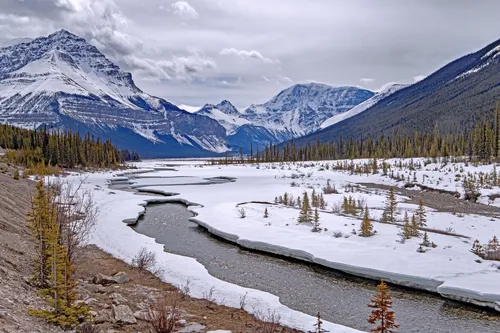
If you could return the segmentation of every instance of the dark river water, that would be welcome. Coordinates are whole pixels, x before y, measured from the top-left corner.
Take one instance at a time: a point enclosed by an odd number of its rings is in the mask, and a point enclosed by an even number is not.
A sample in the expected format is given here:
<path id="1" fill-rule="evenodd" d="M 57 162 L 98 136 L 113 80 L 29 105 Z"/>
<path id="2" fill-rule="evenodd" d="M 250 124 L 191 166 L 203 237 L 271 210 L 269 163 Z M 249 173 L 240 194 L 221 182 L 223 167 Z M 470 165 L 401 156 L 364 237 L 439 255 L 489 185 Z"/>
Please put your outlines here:
<path id="1" fill-rule="evenodd" d="M 367 305 L 375 292 L 376 282 L 350 276 L 314 265 L 245 250 L 210 235 L 207 231 L 188 220 L 192 215 L 183 204 L 169 204 L 148 205 L 146 214 L 134 228 L 138 232 L 154 238 L 160 243 L 165 245 L 165 251 L 172 253 L 195 258 L 206 267 L 210 274 L 222 280 L 242 286 L 262 290 L 279 296 L 281 302 L 293 309 L 313 315 L 320 311 L 326 320 L 369 332 L 371 327 L 366 320 L 370 312 Z M 448 300 L 433 294 L 395 286 L 391 286 L 391 294 L 397 321 L 401 326 L 398 332 L 453 333 L 476 333 L 490 332 L 500 333 L 500 316 L 493 312 Z"/>

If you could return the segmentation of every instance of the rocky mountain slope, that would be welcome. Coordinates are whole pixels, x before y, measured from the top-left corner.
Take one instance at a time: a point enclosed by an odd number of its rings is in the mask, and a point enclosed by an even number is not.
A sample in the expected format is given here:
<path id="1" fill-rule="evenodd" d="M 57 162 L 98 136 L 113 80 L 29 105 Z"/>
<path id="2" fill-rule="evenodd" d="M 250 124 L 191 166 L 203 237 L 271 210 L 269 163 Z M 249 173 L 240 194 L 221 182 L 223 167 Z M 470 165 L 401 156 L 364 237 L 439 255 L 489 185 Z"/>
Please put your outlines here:
<path id="1" fill-rule="evenodd" d="M 64 129 L 70 128 L 82 132 L 88 131 L 105 139 L 112 139 L 118 146 L 139 151 L 142 156 L 149 157 L 188 155 L 192 156 L 227 151 L 225 129 L 216 121 L 204 116 L 187 112 L 164 100 L 145 93 L 136 86 L 130 73 L 125 72 L 106 58 L 99 50 L 81 38 L 66 31 L 62 30 L 48 36 L 9 44 L 5 47 L 0 47 L 0 121 L 24 127 L 37 127 L 43 123 Z"/>
<path id="2" fill-rule="evenodd" d="M 432 131 L 437 123 L 441 133 L 450 133 L 461 131 L 474 125 L 477 120 L 492 117 L 496 103 L 500 101 L 500 39 L 476 52 L 462 57 L 446 65 L 423 80 L 396 92 L 383 99 L 363 112 L 341 122 L 295 141 L 296 144 L 304 144 L 312 140 L 331 141 L 335 140 L 339 135 L 358 137 L 375 136 L 391 133 L 398 128 L 411 132 L 415 131 L 424 132 Z"/>

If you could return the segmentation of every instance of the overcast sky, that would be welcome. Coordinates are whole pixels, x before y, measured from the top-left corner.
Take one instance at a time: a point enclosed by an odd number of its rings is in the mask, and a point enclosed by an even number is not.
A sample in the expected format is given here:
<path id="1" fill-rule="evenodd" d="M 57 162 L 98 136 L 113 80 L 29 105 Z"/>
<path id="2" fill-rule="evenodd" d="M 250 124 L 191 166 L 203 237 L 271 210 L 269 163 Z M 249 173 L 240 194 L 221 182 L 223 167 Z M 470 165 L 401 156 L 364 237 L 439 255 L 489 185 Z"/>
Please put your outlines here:
<path id="1" fill-rule="evenodd" d="M 46 35 L 63 28 L 84 37 L 125 70 L 132 72 L 137 85 L 146 92 L 162 97 L 178 105 L 199 106 L 228 99 L 238 107 L 245 107 L 252 103 L 262 103 L 281 90 L 295 83 L 315 81 L 336 85 L 352 85 L 374 90 L 389 82 L 412 82 L 429 74 L 457 57 L 473 52 L 500 38 L 500 0 L 376 0 L 186 0 L 0 0 L 0 42 L 13 38 Z"/>

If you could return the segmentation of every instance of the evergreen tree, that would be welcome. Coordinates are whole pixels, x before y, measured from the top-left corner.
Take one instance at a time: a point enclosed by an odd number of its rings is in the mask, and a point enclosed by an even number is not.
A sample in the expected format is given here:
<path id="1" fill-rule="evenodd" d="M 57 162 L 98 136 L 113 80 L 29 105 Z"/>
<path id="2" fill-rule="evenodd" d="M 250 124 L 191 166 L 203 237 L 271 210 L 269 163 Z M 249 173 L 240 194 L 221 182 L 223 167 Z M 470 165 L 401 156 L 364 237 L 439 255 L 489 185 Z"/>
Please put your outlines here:
<path id="1" fill-rule="evenodd" d="M 32 200 L 32 208 L 28 216 L 28 227 L 31 231 L 34 238 L 35 248 L 34 274 L 32 279 L 35 284 L 43 288 L 49 286 L 48 274 L 49 262 L 47 238 L 48 232 L 47 226 L 49 225 L 50 213 L 49 199 L 42 180 L 39 180 L 36 185 L 36 193 Z"/>
<path id="2" fill-rule="evenodd" d="M 326 210 L 326 204 L 323 193 L 320 193 L 319 198 L 319 208 L 324 210 L 325 208 Z"/>
<path id="3" fill-rule="evenodd" d="M 368 307 L 373 309 L 370 316 L 369 315 L 368 322 L 371 324 L 376 324 L 377 326 L 371 330 L 371 332 L 380 333 L 396 333 L 395 329 L 399 328 L 399 325 L 395 323 L 395 313 L 391 310 L 392 306 L 392 301 L 388 291 L 388 286 L 382 281 L 377 287 L 377 292 L 376 296 L 372 300 Z"/>
<path id="4" fill-rule="evenodd" d="M 496 236 L 492 236 L 494 237 L 488 242 L 487 249 L 487 251 L 492 252 L 496 252 L 500 250 L 500 244 L 497 237 Z"/>
<path id="5" fill-rule="evenodd" d="M 326 330 L 322 327 L 323 323 L 321 319 L 321 316 L 319 311 L 317 315 L 317 321 L 315 325 L 314 323 L 314 327 L 315 327 L 313 331 L 309 331 L 308 333 L 326 333 L 330 332 Z"/>
<path id="6" fill-rule="evenodd" d="M 414 237 L 419 237 L 420 235 L 419 228 L 418 230 L 419 225 L 418 225 L 416 216 L 413 213 L 411 220 L 411 236 Z"/>
<path id="7" fill-rule="evenodd" d="M 427 217 L 426 212 L 423 201 L 421 199 L 419 202 L 419 206 L 416 213 L 417 222 L 418 226 L 423 227 L 425 227 L 427 224 Z"/>
<path id="8" fill-rule="evenodd" d="M 403 224 L 402 236 L 406 239 L 410 239 L 412 236 L 412 227 L 411 227 L 408 215 L 408 214 L 406 211 L 404 219 Z"/>
<path id="9" fill-rule="evenodd" d="M 312 232 L 321 232 L 320 224 L 319 220 L 320 218 L 319 213 L 317 208 L 315 208 L 314 212 L 313 227 Z"/>
<path id="10" fill-rule="evenodd" d="M 384 222 L 396 223 L 396 216 L 397 202 L 396 200 L 394 187 L 391 186 L 388 193 L 386 197 L 386 205 L 384 211 L 385 214 L 383 215 L 385 219 Z"/>
<path id="11" fill-rule="evenodd" d="M 373 225 L 371 221 L 370 222 L 368 207 L 365 208 L 364 217 L 360 227 L 359 236 L 364 237 L 369 237 L 373 235 L 374 235 Z"/>
<path id="12" fill-rule="evenodd" d="M 307 192 L 304 192 L 302 203 L 302 208 L 299 214 L 298 222 L 301 223 L 305 223 L 307 224 L 312 222 L 313 220 L 312 215 L 312 211 L 309 199 Z"/>
<path id="13" fill-rule="evenodd" d="M 428 234 L 425 230 L 423 237 L 422 243 L 420 245 L 424 246 L 425 247 L 430 247 L 431 245 L 430 241 L 429 240 Z"/>

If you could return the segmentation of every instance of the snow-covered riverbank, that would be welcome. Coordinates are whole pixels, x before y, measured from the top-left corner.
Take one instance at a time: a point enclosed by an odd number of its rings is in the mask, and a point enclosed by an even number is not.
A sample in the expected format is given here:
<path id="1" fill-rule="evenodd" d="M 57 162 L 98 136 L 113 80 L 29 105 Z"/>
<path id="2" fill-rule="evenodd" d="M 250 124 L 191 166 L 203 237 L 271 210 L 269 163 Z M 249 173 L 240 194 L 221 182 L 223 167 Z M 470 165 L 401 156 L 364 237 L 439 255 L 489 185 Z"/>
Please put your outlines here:
<path id="1" fill-rule="evenodd" d="M 429 233 L 430 239 L 438 246 L 425 253 L 416 252 L 422 238 L 413 238 L 402 244 L 398 242 L 400 229 L 394 225 L 375 223 L 376 236 L 365 238 L 352 234 L 353 230 L 359 230 L 360 219 L 332 214 L 331 207 L 341 201 L 344 195 L 350 195 L 365 202 L 371 210 L 371 216 L 378 220 L 381 214 L 386 193 L 377 191 L 365 191 L 343 194 L 343 186 L 350 183 L 365 182 L 396 184 L 395 181 L 381 175 L 353 175 L 343 172 L 326 170 L 321 162 L 316 165 L 299 167 L 291 165 L 256 166 L 206 166 L 202 168 L 190 166 L 180 167 L 176 175 L 210 177 L 223 175 L 237 178 L 237 182 L 207 187 L 195 186 L 177 187 L 159 182 L 153 187 L 145 186 L 141 189 L 170 192 L 179 192 L 178 197 L 201 204 L 202 208 L 192 208 L 199 214 L 194 220 L 212 233 L 247 248 L 278 254 L 312 262 L 359 276 L 377 279 L 381 278 L 397 284 L 439 293 L 446 297 L 500 310 L 500 286 L 497 282 L 500 277 L 499 262 L 478 261 L 479 257 L 470 252 L 473 240 L 480 239 L 484 244 L 494 235 L 500 235 L 500 223 L 495 219 L 477 215 L 456 215 L 428 210 L 428 227 L 463 235 L 470 238 L 460 238 L 443 234 Z M 304 190 L 320 192 L 328 178 L 342 193 L 325 195 L 325 199 L 331 205 L 320 215 L 321 227 L 327 230 L 320 233 L 312 233 L 309 226 L 297 225 L 298 209 L 281 205 L 243 204 L 247 214 L 245 219 L 240 218 L 236 207 L 238 203 L 252 201 L 271 201 L 285 192 L 296 197 L 300 196 Z M 440 188 L 452 187 L 454 191 L 461 191 L 460 185 L 451 181 L 454 174 L 448 171 L 435 171 L 436 167 L 429 164 L 429 171 L 418 171 L 417 177 L 425 175 L 427 182 Z M 399 203 L 400 220 L 406 211 L 411 214 L 418 206 L 405 203 Z M 267 206 L 270 215 L 267 219 L 262 216 Z M 479 167 L 482 172 L 485 167 Z M 404 198 L 397 198 L 402 202 Z"/>
<path id="2" fill-rule="evenodd" d="M 158 264 L 164 271 L 163 279 L 169 283 L 180 286 L 186 285 L 189 280 L 190 295 L 202 299 L 213 287 L 216 301 L 232 307 L 240 308 L 240 299 L 247 293 L 245 309 L 252 313 L 259 311 L 265 313 L 270 309 L 280 315 L 282 324 L 294 328 L 305 331 L 310 330 L 315 322 L 314 317 L 295 311 L 281 304 L 276 296 L 261 291 L 245 288 L 219 280 L 210 275 L 204 267 L 194 259 L 164 252 L 162 245 L 157 243 L 153 239 L 137 233 L 122 221 L 134 219 L 143 214 L 148 201 L 161 202 L 173 201 L 171 198 L 167 198 L 136 195 L 132 192 L 122 191 L 108 188 L 108 182 L 116 173 L 107 172 L 81 175 L 71 175 L 67 178 L 78 183 L 81 179 L 85 179 L 84 188 L 92 190 L 99 209 L 97 225 L 89 241 L 112 255 L 129 263 L 140 250 L 144 247 L 156 254 Z M 352 333 L 360 331 L 339 325 L 325 322 L 325 327 L 333 333 Z M 206 188 L 220 185 L 199 185 Z"/>
<path id="3" fill-rule="evenodd" d="M 196 221 L 214 234 L 245 247 L 292 257 L 337 269 L 356 275 L 376 279 L 383 278 L 394 283 L 440 293 L 444 296 L 500 310 L 500 294 L 498 262 L 480 260 L 469 251 L 476 237 L 484 244 L 494 235 L 500 235 L 500 225 L 497 219 L 478 215 L 464 215 L 439 212 L 428 209 L 428 227 L 463 235 L 470 238 L 461 238 L 443 234 L 429 233 L 430 239 L 438 245 L 425 253 L 416 252 L 422 238 L 413 238 L 402 244 L 398 242 L 399 226 L 375 223 L 376 236 L 365 238 L 352 234 L 352 230 L 359 230 L 360 219 L 332 213 L 332 207 L 339 204 L 345 195 L 362 201 L 369 207 L 371 217 L 379 219 L 384 205 L 385 191 L 361 189 L 346 193 L 350 183 L 404 184 L 381 174 L 357 174 L 325 168 L 325 162 L 294 165 L 290 164 L 226 166 L 199 165 L 202 162 L 184 162 L 173 170 L 154 170 L 164 166 L 163 161 L 145 161 L 135 165 L 140 169 L 127 173 L 96 173 L 87 175 L 85 187 L 93 190 L 99 206 L 99 220 L 91 242 L 115 256 L 129 262 L 143 246 L 156 253 L 159 263 L 165 271 L 164 281 L 183 286 L 189 278 L 193 297 L 201 297 L 214 286 L 216 299 L 238 308 L 240 299 L 248 290 L 247 311 L 272 309 L 279 312 L 285 325 L 304 330 L 310 330 L 314 321 L 313 317 L 294 311 L 281 304 L 276 296 L 226 283 L 211 276 L 202 265 L 193 259 L 167 253 L 152 238 L 138 234 L 121 221 L 134 220 L 144 212 L 144 205 L 149 201 L 159 202 L 182 201 L 193 205 L 189 208 L 197 213 Z M 240 218 L 237 205 L 244 202 L 257 201 L 273 202 L 275 197 L 288 193 L 296 198 L 306 191 L 320 193 L 329 178 L 340 194 L 324 194 L 329 207 L 320 212 L 321 233 L 312 233 L 309 226 L 297 225 L 298 209 L 282 205 L 249 203 L 238 207 L 246 209 L 246 218 Z M 415 171 L 403 168 L 397 171 L 406 177 L 426 178 L 426 185 L 462 191 L 453 170 L 439 171 L 438 166 L 432 164 Z M 128 191 L 107 188 L 110 179 L 125 184 L 129 183 L 138 190 L 172 195 L 168 197 L 141 196 Z M 399 220 L 407 212 L 411 213 L 418 207 L 404 202 L 406 198 L 398 197 Z M 237 178 L 235 182 L 226 182 L 207 185 L 207 179 L 221 176 Z M 355 330 L 328 323 L 330 332 L 357 332 Z M 465 167 L 451 164 L 449 168 L 464 169 L 458 172 L 474 172 L 472 166 Z M 263 217 L 266 206 L 269 212 L 269 218 Z M 149 171 L 143 178 L 140 171 Z"/>

